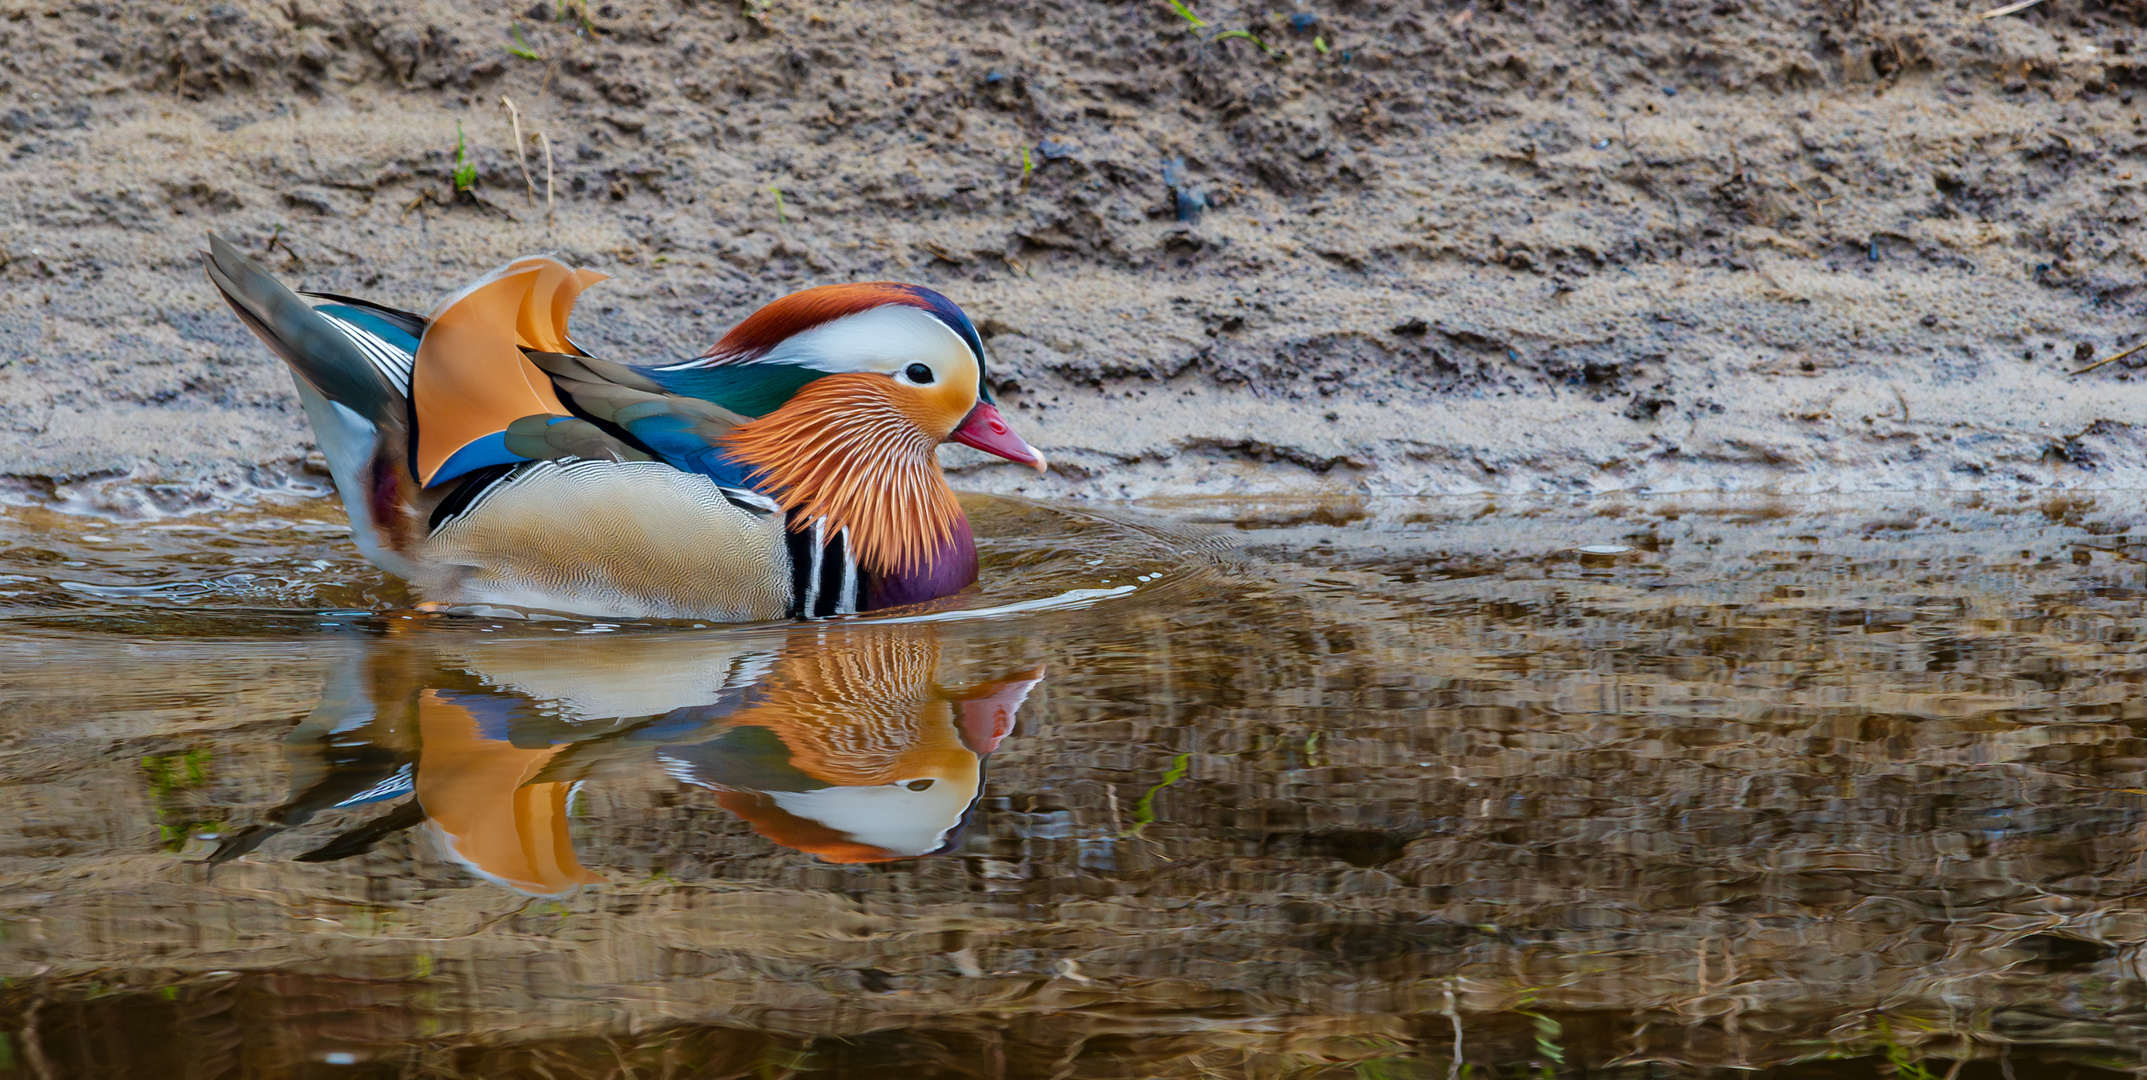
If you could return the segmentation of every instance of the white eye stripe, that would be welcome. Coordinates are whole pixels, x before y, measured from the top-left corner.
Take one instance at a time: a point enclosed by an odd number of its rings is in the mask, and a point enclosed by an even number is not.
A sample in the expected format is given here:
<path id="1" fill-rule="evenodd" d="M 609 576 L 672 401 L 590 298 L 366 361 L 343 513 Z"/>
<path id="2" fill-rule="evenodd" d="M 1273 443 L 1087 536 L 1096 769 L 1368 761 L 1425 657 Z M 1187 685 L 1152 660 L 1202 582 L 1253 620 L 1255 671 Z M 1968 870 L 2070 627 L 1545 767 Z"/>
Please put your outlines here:
<path id="1" fill-rule="evenodd" d="M 791 363 L 830 373 L 877 372 L 900 375 L 909 364 L 923 362 L 933 369 L 936 382 L 963 364 L 976 367 L 977 361 L 965 340 L 932 314 L 905 304 L 889 304 L 827 322 L 788 338 L 763 355 L 752 358 L 751 363 Z M 717 365 L 731 361 L 715 358 L 692 360 L 669 366 L 666 370 Z"/>

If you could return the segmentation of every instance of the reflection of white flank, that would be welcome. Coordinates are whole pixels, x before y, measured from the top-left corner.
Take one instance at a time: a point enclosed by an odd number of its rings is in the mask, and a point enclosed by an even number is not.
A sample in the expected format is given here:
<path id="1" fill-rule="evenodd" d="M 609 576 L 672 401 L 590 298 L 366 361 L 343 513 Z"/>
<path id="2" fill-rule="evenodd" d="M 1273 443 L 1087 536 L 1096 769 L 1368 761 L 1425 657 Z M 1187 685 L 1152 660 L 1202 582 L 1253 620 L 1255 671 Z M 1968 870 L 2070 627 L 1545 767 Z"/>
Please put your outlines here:
<path id="1" fill-rule="evenodd" d="M 966 810 L 976 791 L 977 781 L 973 775 L 963 780 L 938 779 L 924 791 L 913 791 L 900 784 L 865 787 L 835 787 L 803 792 L 767 792 L 767 796 L 789 814 L 821 823 L 858 841 L 897 856 L 921 855 L 938 848 Z"/>
<path id="2" fill-rule="evenodd" d="M 764 642 L 695 636 L 679 637 L 639 634 L 608 638 L 576 637 L 571 642 L 540 639 L 511 639 L 472 645 L 461 660 L 468 670 L 495 686 L 554 706 L 570 720 L 593 720 L 661 714 L 680 707 L 712 705 L 725 690 L 752 685 L 771 670 L 776 655 Z"/>

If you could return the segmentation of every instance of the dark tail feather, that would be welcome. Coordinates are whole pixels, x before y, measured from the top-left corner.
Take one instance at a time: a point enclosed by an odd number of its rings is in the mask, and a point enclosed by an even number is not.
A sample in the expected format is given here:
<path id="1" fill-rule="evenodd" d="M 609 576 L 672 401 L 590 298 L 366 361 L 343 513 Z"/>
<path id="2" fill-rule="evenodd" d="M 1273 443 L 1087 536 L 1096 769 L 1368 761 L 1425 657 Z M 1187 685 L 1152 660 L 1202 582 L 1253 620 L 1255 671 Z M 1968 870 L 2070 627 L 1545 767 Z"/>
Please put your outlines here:
<path id="1" fill-rule="evenodd" d="M 249 329 L 291 366 L 297 375 L 329 401 L 344 406 L 378 426 L 402 424 L 406 413 L 403 394 L 360 352 L 357 346 L 308 304 L 213 232 L 204 261 L 208 276 Z"/>
<path id="2" fill-rule="evenodd" d="M 251 853 L 268 840 L 284 831 L 282 826 L 257 824 L 245 828 L 224 838 L 205 861 L 208 867 L 207 875 L 212 878 L 216 868 L 224 863 Z"/>
<path id="3" fill-rule="evenodd" d="M 323 845 L 294 857 L 297 862 L 322 862 L 338 860 L 367 852 L 379 841 L 396 832 L 413 827 L 425 821 L 425 813 L 421 804 L 414 798 L 395 807 L 387 813 L 338 835 Z"/>

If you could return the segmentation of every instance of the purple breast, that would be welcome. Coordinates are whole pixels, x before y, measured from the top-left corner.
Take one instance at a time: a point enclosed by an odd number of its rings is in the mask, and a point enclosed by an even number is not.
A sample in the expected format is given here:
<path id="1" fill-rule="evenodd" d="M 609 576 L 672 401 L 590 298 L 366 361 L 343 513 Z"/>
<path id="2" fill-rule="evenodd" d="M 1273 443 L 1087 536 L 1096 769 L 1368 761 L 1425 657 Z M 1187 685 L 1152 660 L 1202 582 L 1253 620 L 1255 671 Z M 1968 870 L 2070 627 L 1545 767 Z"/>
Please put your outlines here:
<path id="1" fill-rule="evenodd" d="M 973 535 L 965 516 L 956 522 L 952 537 L 922 566 L 902 573 L 875 577 L 868 588 L 864 611 L 923 602 L 954 594 L 972 584 L 978 577 L 978 559 Z"/>

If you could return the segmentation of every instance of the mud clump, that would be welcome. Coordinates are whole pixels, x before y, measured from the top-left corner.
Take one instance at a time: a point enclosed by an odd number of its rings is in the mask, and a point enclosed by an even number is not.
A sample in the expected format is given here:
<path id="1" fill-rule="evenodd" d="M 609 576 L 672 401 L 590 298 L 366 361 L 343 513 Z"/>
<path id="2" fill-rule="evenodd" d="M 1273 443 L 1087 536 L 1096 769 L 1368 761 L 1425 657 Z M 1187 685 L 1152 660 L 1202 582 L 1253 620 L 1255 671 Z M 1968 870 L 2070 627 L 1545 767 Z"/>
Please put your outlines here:
<path id="1" fill-rule="evenodd" d="M 1 279 L 0 471 L 20 478 L 222 482 L 265 465 L 298 467 L 310 440 L 279 364 L 221 313 L 194 262 L 204 231 L 221 230 L 296 284 L 422 309 L 484 269 L 526 251 L 555 249 L 615 276 L 580 312 L 579 332 L 600 352 L 641 363 L 696 351 L 761 302 L 822 281 L 898 277 L 948 292 L 987 330 L 997 386 L 1017 423 L 1069 469 L 1040 480 L 949 453 L 968 487 L 1104 496 L 1309 488 L 1378 491 L 2147 485 L 2147 449 L 2132 432 L 2142 389 L 2125 363 L 2069 375 L 2147 335 L 2141 196 L 2147 51 L 2138 5 L 2059 0 L 1988 20 L 1974 4 L 1600 3 L 1334 4 L 1276 14 L 1255 6 L 943 3 L 823 9 L 757 2 L 297 3 L 85 4 L 0 8 Z M 477 175 L 466 191 L 450 180 L 458 122 Z"/>

